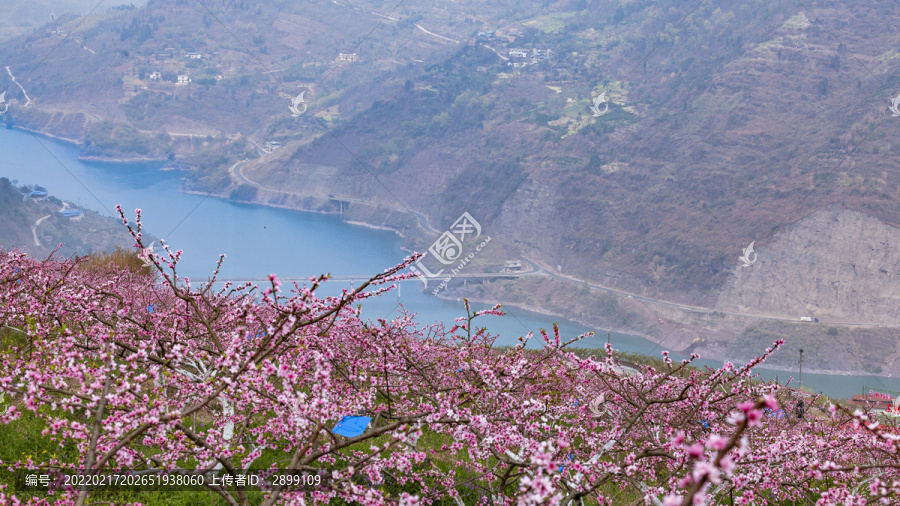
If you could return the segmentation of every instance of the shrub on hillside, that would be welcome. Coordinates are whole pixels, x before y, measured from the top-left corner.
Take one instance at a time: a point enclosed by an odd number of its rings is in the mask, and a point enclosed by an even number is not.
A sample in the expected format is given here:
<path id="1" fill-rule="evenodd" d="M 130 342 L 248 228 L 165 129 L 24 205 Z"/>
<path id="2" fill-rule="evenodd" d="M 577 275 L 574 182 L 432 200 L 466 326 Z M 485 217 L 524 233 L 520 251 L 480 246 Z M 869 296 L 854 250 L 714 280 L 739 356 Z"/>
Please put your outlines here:
<path id="1" fill-rule="evenodd" d="M 79 260 L 78 267 L 91 273 L 108 274 L 115 274 L 126 270 L 132 274 L 149 278 L 153 278 L 155 274 L 149 265 L 139 256 L 139 252 L 135 251 L 130 251 L 117 247 L 116 250 L 91 254 Z"/>

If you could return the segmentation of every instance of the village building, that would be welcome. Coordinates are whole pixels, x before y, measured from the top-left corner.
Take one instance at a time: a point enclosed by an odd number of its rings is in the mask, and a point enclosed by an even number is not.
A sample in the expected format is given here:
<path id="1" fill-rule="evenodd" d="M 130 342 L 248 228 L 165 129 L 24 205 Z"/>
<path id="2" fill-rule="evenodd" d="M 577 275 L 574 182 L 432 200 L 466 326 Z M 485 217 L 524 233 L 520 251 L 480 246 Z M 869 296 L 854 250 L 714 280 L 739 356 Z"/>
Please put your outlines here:
<path id="1" fill-rule="evenodd" d="M 507 272 L 518 272 L 522 271 L 522 262 L 518 260 L 507 260 L 504 264 L 504 270 Z"/>

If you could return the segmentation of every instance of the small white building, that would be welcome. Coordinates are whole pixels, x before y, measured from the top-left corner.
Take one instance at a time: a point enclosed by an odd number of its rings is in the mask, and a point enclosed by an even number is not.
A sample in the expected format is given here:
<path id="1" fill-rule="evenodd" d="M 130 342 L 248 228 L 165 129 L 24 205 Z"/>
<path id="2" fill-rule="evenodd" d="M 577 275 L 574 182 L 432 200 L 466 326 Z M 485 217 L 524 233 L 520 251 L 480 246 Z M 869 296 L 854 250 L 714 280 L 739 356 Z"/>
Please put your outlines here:
<path id="1" fill-rule="evenodd" d="M 517 272 L 522 270 L 522 262 L 518 260 L 507 260 L 504 265 L 504 269 L 509 272 Z"/>
<path id="2" fill-rule="evenodd" d="M 177 83 L 180 84 L 187 84 L 191 82 L 190 76 L 186 75 L 178 75 L 177 78 Z"/>
<path id="3" fill-rule="evenodd" d="M 161 78 L 161 73 L 157 71 L 156 72 L 152 72 L 149 76 L 149 79 L 152 80 L 160 80 Z"/>
<path id="4" fill-rule="evenodd" d="M 202 54 L 195 52 L 189 52 L 185 54 L 185 57 L 191 59 L 202 59 Z"/>
<path id="5" fill-rule="evenodd" d="M 342 62 L 357 61 L 358 57 L 357 53 L 339 53 L 338 60 Z"/>
<path id="6" fill-rule="evenodd" d="M 528 56 L 528 51 L 524 49 L 511 49 L 508 54 L 509 58 L 527 58 Z"/>

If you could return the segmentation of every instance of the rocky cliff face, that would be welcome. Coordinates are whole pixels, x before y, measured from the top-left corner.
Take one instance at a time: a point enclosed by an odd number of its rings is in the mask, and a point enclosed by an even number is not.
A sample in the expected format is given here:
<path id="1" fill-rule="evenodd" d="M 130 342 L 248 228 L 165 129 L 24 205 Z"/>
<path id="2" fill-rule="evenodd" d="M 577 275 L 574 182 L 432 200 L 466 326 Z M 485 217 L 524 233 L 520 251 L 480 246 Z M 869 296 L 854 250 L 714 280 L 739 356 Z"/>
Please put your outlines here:
<path id="1" fill-rule="evenodd" d="M 750 267 L 738 267 L 724 288 L 716 304 L 716 310 L 790 317 L 812 316 L 829 323 L 859 323 L 892 326 L 900 324 L 900 230 L 861 212 L 831 209 L 816 212 L 774 236 L 771 242 L 756 245 L 758 260 Z"/>

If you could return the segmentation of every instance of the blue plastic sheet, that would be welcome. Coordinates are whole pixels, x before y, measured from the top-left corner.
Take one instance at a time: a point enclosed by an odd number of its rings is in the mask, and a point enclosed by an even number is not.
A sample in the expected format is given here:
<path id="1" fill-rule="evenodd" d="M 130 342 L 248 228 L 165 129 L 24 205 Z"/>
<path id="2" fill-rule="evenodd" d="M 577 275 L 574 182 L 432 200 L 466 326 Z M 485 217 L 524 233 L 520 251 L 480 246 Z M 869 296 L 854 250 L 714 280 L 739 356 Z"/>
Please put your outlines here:
<path id="1" fill-rule="evenodd" d="M 561 473 L 565 468 L 565 465 L 560 465 L 557 471 Z M 573 455 L 572 454 L 568 454 L 567 461 L 573 459 Z"/>
<path id="2" fill-rule="evenodd" d="M 764 413 L 769 416 L 776 418 L 783 418 L 787 417 L 783 409 L 779 409 L 775 411 L 772 411 L 772 410 L 768 408 L 764 408 Z"/>
<path id="3" fill-rule="evenodd" d="M 344 416 L 331 432 L 346 437 L 355 437 L 361 435 L 366 429 L 371 421 L 371 417 L 361 416 Z"/>

